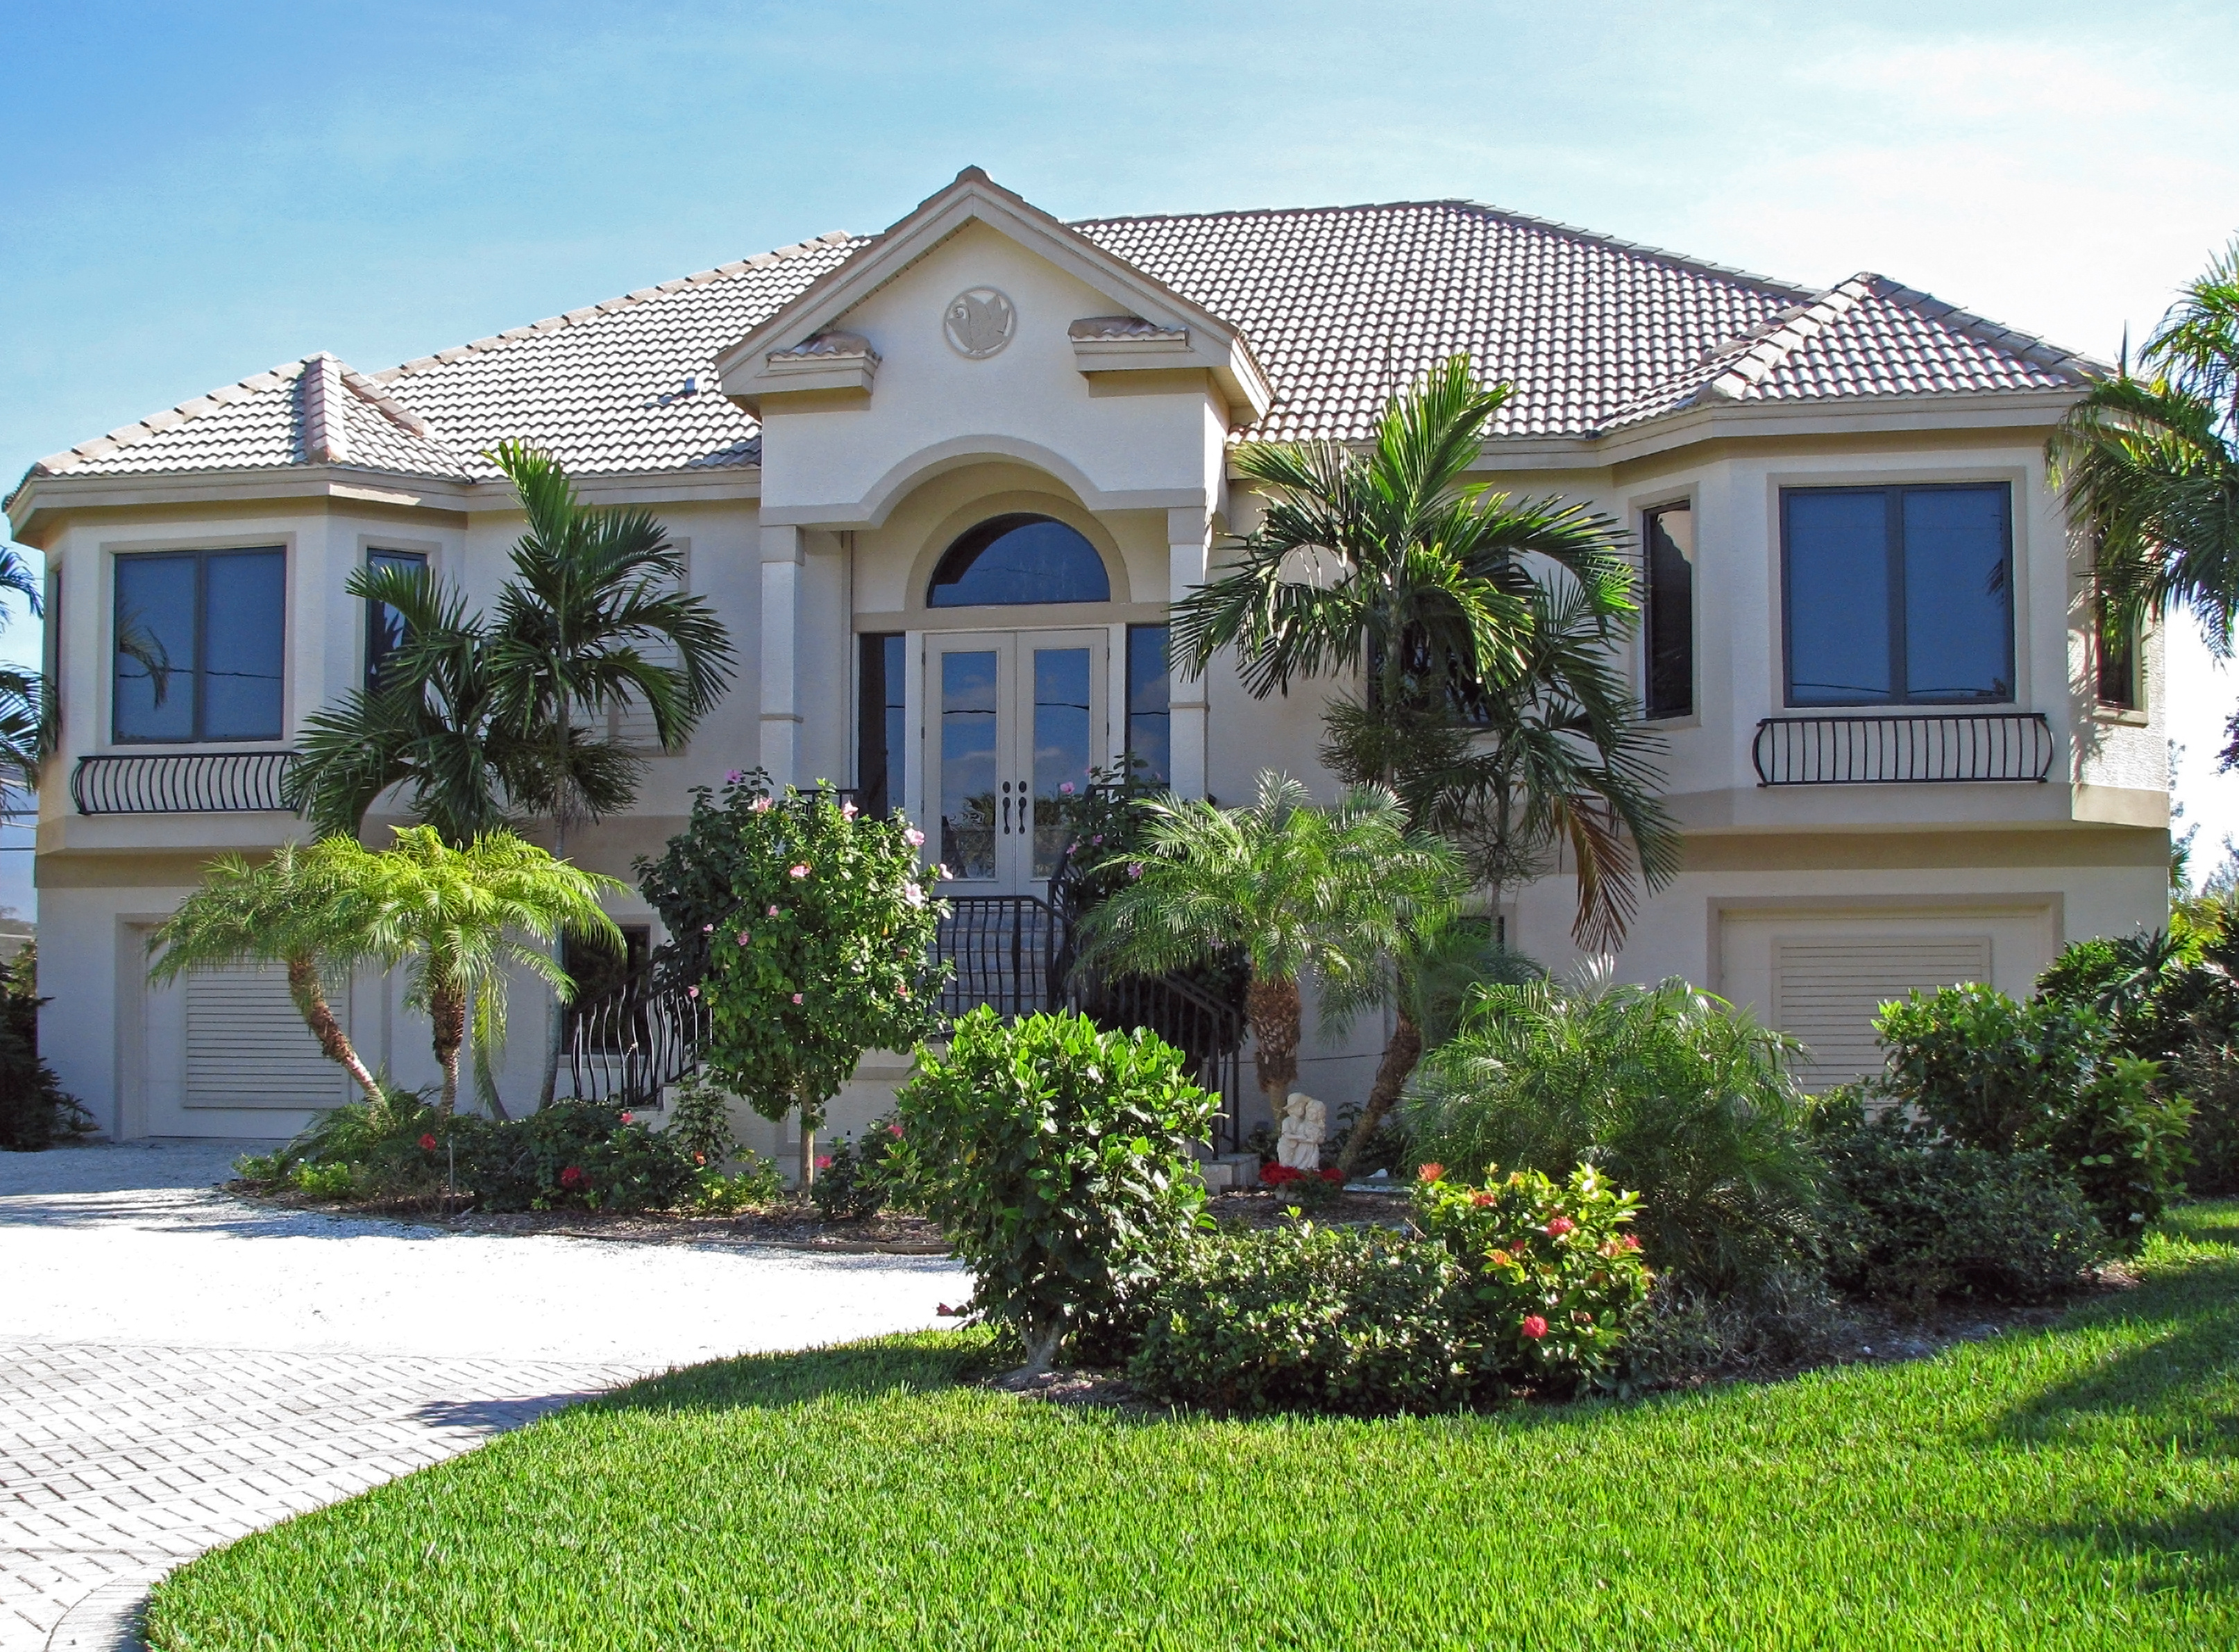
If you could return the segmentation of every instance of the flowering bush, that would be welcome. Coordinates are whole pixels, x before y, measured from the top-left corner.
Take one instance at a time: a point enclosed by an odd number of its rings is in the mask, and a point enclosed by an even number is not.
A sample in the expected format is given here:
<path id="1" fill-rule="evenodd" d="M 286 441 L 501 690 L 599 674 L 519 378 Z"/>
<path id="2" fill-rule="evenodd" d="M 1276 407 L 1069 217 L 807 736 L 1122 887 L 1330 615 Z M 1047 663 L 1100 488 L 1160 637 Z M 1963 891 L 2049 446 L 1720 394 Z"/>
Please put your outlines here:
<path id="1" fill-rule="evenodd" d="M 1482 1185 L 1445 1179 L 1442 1166 L 1425 1165 L 1413 1189 L 1415 1220 L 1427 1236 L 1442 1244 L 1467 1275 L 1464 1291 L 1474 1358 L 1483 1374 L 1509 1380 L 1531 1380 L 1565 1388 L 1604 1385 L 1611 1380 L 1629 1316 L 1647 1295 L 1651 1279 L 1636 1236 L 1622 1229 L 1635 1217 L 1637 1197 L 1608 1186 L 1591 1166 L 1580 1165 L 1563 1185 L 1536 1171 L 1488 1172 Z"/>
<path id="2" fill-rule="evenodd" d="M 1472 1373 L 1463 1271 L 1441 1247 L 1392 1233 L 1288 1222 L 1272 1229 L 1206 1235 L 1191 1239 L 1164 1262 L 1128 1370 L 1131 1381 L 1158 1398 L 1237 1412 L 1299 1409 L 1366 1415 L 1451 1409 L 1468 1397 Z"/>
<path id="3" fill-rule="evenodd" d="M 977 1278 L 973 1310 L 1017 1332 L 1032 1366 L 1046 1366 L 1067 1333 L 1108 1311 L 1118 1296 L 1153 1272 L 1152 1258 L 1188 1230 L 1202 1209 L 1203 1184 L 1189 1172 L 1194 1146 L 1206 1137 L 1216 1102 L 1188 1079 L 1180 1054 L 1148 1032 L 1108 1033 L 1074 1014 L 1034 1015 L 1007 1024 L 984 1005 L 957 1023 L 945 1054 L 920 1049 L 917 1073 L 900 1092 L 897 1117 L 904 1130 L 890 1155 L 892 1167 Z"/>
<path id="4" fill-rule="evenodd" d="M 832 1222 L 868 1220 L 886 1206 L 893 1191 L 887 1164 L 900 1127 L 883 1119 L 867 1129 L 860 1142 L 843 1137 L 817 1161 L 817 1174 L 811 1188 L 811 1197 L 823 1220 Z"/>
<path id="5" fill-rule="evenodd" d="M 771 793 L 767 776 L 734 772 L 720 793 L 697 789 L 689 823 L 654 863 L 641 863 L 641 889 L 668 929 L 710 1022 L 703 1059 L 708 1075 L 774 1121 L 800 1109 L 806 1169 L 814 1165 L 814 1134 L 827 1106 L 867 1049 L 908 1049 L 937 1029 L 940 972 L 930 961 L 941 904 L 929 898 L 918 835 L 902 820 L 868 817 L 831 791 Z"/>
<path id="6" fill-rule="evenodd" d="M 461 1118 L 455 1129 L 459 1184 L 474 1191 L 482 1209 L 501 1211 L 568 1207 L 612 1210 L 673 1209 L 688 1202 L 699 1170 L 681 1144 L 608 1104 L 561 1099 L 516 1121 Z"/>

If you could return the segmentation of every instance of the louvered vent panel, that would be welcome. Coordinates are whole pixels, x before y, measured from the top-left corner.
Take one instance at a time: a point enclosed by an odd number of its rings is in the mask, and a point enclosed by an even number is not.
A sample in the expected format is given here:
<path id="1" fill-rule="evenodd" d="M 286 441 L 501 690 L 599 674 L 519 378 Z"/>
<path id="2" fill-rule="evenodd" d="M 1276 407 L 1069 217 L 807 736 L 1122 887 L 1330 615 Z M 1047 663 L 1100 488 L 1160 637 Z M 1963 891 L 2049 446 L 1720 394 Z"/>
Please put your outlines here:
<path id="1" fill-rule="evenodd" d="M 1774 1019 L 1777 1026 L 1804 1042 L 1809 1055 L 1798 1075 L 1807 1089 L 1816 1090 L 1880 1072 L 1884 1059 L 1871 1025 L 1880 1004 L 1910 992 L 1990 979 L 1991 943 L 1988 936 L 1957 936 L 1822 938 L 1774 942 Z"/>
<path id="2" fill-rule="evenodd" d="M 611 709 L 608 714 L 609 736 L 621 744 L 646 754 L 659 753 L 660 744 L 653 716 L 641 699 L 634 696 L 627 707 Z M 672 643 L 659 638 L 640 641 L 635 644 L 641 655 L 654 664 L 673 668 L 680 663 L 680 654 Z M 688 591 L 688 579 L 683 584 Z"/>
<path id="3" fill-rule="evenodd" d="M 289 995 L 284 972 L 276 967 L 196 971 L 188 977 L 186 990 L 187 1056 L 185 1105 L 191 1107 L 297 1108 L 333 1106 L 346 1100 L 346 1080 L 338 1066 L 324 1058 Z"/>

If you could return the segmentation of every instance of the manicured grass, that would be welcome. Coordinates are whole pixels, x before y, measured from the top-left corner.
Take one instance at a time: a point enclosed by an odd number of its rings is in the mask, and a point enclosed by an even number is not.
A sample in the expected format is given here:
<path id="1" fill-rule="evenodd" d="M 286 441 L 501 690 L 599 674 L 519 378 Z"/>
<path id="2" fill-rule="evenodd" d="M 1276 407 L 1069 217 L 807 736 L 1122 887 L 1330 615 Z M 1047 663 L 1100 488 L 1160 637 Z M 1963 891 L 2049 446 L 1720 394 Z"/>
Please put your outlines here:
<path id="1" fill-rule="evenodd" d="M 256 1648 L 959 1648 L 2220 1647 L 2239 1643 L 2239 1204 L 2186 1208 L 2147 1253 L 2142 1288 L 2083 1307 L 2053 1328 L 1960 1348 L 1934 1360 L 1639 1402 L 1390 1422 L 1128 1421 L 953 1385 L 976 1357 L 969 1339 L 941 1335 L 699 1368 L 560 1415 L 474 1453 L 196 1561 L 157 1591 L 150 1640 L 169 1652 Z"/>

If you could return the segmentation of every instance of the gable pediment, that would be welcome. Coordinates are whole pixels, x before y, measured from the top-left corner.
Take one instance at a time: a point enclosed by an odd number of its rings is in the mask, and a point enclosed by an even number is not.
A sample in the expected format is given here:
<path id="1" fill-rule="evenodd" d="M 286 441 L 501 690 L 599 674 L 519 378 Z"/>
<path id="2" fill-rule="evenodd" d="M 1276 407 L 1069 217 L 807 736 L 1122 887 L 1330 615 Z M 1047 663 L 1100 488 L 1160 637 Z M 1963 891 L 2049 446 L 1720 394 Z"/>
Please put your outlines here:
<path id="1" fill-rule="evenodd" d="M 849 317 L 945 243 L 978 225 L 1003 237 L 1097 295 L 1067 329 L 1076 369 L 1089 378 L 1142 371 L 1202 372 L 1219 390 L 1237 425 L 1264 416 L 1273 398 L 1266 379 L 1240 330 L 1000 186 L 973 167 L 716 357 L 723 394 L 760 416 L 767 399 L 812 391 L 822 405 L 838 399 L 867 403 L 874 392 L 880 359 L 876 342 L 851 329 Z M 948 342 L 967 356 L 1003 346 L 1005 318 L 967 292 L 953 300 Z"/>

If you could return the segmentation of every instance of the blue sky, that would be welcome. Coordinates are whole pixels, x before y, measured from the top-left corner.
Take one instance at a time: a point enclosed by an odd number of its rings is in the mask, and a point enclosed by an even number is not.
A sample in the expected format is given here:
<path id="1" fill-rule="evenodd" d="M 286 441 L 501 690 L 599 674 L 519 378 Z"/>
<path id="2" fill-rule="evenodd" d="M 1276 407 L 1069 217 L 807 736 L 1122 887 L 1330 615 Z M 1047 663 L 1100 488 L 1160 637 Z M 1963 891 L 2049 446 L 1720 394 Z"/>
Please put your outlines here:
<path id="1" fill-rule="evenodd" d="M 325 348 L 368 370 L 823 230 L 880 229 L 970 163 L 1061 216 L 1464 196 L 1815 284 L 1870 268 L 2063 344 L 2104 356 L 2149 330 L 2174 290 L 2239 228 L 2239 9 L 2228 4 L 1885 3 L 1857 13 L 1752 4 L 1069 4 L 477 5 L 123 4 L 10 0 L 10 88 L 0 117 L 0 468 L 9 483 L 40 456 L 275 363 Z M 2239 681 L 2214 669 L 2182 625 L 2171 700 L 2188 751 L 2181 796 L 2207 847 L 2239 829 L 2239 778 L 2213 776 L 2207 760 Z M 27 854 L 0 854 L 0 903 L 29 908 Z M 30 658 L 36 637 L 18 618 L 0 652 Z"/>

